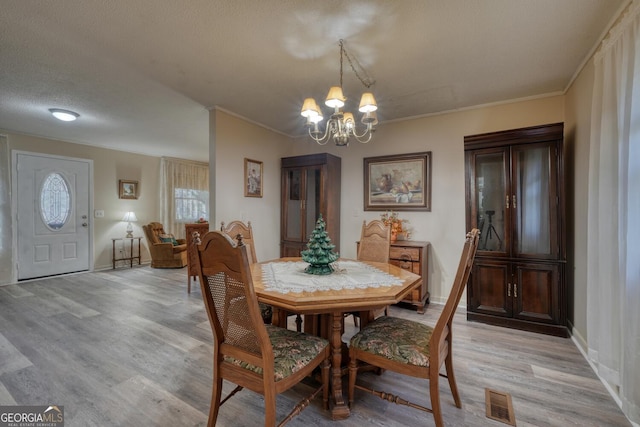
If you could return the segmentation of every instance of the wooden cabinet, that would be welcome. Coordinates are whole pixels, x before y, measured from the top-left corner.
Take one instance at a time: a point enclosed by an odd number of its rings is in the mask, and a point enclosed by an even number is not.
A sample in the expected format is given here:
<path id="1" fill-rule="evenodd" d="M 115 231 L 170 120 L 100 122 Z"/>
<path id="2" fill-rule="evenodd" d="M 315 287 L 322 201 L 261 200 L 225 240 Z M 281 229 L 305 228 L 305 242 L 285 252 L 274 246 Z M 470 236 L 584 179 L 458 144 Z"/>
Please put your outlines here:
<path id="1" fill-rule="evenodd" d="M 193 243 L 193 233 L 198 232 L 202 238 L 209 230 L 209 223 L 194 223 L 192 224 L 185 224 L 185 236 L 187 244 L 188 289 L 188 293 L 190 293 L 192 279 L 198 277 L 198 273 L 195 262 L 197 255 L 195 246 Z"/>
<path id="2" fill-rule="evenodd" d="M 465 137 L 467 229 L 479 228 L 481 232 L 479 245 L 467 290 L 467 318 L 472 320 L 567 337 L 567 295 L 565 273 L 566 253 L 563 164 L 563 123 Z"/>
<path id="3" fill-rule="evenodd" d="M 281 257 L 299 257 L 302 250 L 306 249 L 306 244 L 318 218 L 321 214 L 326 224 L 326 228 L 332 243 L 336 246 L 335 250 L 339 253 L 340 233 L 340 199 L 341 177 L 341 158 L 326 153 L 318 154 L 281 158 L 282 185 L 281 190 Z"/>
<path id="4" fill-rule="evenodd" d="M 424 306 L 429 303 L 430 294 L 428 284 L 428 260 L 430 243 L 422 241 L 413 241 L 406 240 L 391 242 L 389 252 L 389 263 L 421 276 L 421 280 L 419 284 L 402 302 L 416 306 L 418 314 L 424 314 Z M 359 246 L 359 241 L 356 245 Z"/>
<path id="5" fill-rule="evenodd" d="M 429 303 L 430 295 L 428 285 L 428 254 L 430 243 L 428 242 L 404 240 L 392 242 L 390 248 L 390 263 L 419 275 L 422 277 L 420 284 L 411 292 L 403 302 L 416 306 L 418 314 L 423 314 L 425 305 Z"/>

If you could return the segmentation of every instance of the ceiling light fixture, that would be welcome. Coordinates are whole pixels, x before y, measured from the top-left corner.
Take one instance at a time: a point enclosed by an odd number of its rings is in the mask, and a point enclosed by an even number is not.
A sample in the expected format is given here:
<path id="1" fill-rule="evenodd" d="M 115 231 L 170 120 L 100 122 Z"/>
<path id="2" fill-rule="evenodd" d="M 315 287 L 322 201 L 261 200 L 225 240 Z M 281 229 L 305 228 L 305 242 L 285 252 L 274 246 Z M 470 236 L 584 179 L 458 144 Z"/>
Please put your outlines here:
<path id="1" fill-rule="evenodd" d="M 325 105 L 335 110 L 327 121 L 324 133 L 319 129 L 318 123 L 323 120 L 323 115 L 314 98 L 305 98 L 300 114 L 305 117 L 310 137 L 319 144 L 324 146 L 332 138 L 337 146 L 349 146 L 349 137 L 354 137 L 359 143 L 366 143 L 370 141 L 378 123 L 376 110 L 377 106 L 374 96 L 371 92 L 363 92 L 359 106 L 359 111 L 364 113 L 361 122 L 367 126 L 361 134 L 357 134 L 356 124 L 352 113 L 340 111 L 346 100 L 342 92 L 343 78 L 343 57 L 347 58 L 352 69 L 362 84 L 368 89 L 375 83 L 367 77 L 366 81 L 357 72 L 344 46 L 344 42 L 341 38 L 339 42 L 340 50 L 340 86 L 331 87 L 325 101 Z"/>
<path id="2" fill-rule="evenodd" d="M 67 121 L 65 122 L 74 121 L 80 116 L 78 113 L 68 110 L 53 108 L 49 109 L 49 110 L 54 117 L 62 121 Z"/>

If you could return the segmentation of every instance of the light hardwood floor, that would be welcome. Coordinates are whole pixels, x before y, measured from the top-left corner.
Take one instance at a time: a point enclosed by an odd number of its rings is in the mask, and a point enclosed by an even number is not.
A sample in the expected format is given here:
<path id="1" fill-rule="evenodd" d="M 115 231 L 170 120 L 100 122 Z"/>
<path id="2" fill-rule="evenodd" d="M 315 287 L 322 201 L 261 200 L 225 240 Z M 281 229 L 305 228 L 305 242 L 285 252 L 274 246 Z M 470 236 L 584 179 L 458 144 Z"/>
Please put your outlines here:
<path id="1" fill-rule="evenodd" d="M 212 380 L 212 336 L 197 284 L 189 296 L 186 291 L 186 269 L 171 270 L 141 267 L 53 278 L 0 287 L 0 405 L 64 405 L 67 426 L 183 426 L 206 425 Z M 485 417 L 484 389 L 488 387 L 511 394 L 518 426 L 630 426 L 628 422 L 574 345 L 571 340 L 467 322 L 464 313 L 459 313 L 454 324 L 454 365 L 463 403 L 463 409 L 455 409 L 446 381 L 441 382 L 442 408 L 446 426 L 505 426 Z M 318 399 L 289 425 L 296 426 L 430 426 L 434 424 L 431 415 L 383 401 L 357 391 L 356 405 L 349 420 L 331 422 Z M 262 424 L 262 397 L 244 389 L 221 407 L 219 426 L 256 426 Z M 411 398 L 418 403 L 428 403 L 427 383 L 387 372 L 380 376 L 370 373 L 359 375 L 359 381 L 377 384 L 376 388 Z M 391 307 L 390 314 L 434 325 L 440 306 L 430 305 L 423 316 L 404 308 Z M 287 414 L 299 396 L 308 393 L 307 385 L 303 384 L 278 397 L 278 415 L 280 419 Z M 347 320 L 345 338 L 354 333 L 353 322 Z M 227 383 L 225 393 L 232 389 Z"/>

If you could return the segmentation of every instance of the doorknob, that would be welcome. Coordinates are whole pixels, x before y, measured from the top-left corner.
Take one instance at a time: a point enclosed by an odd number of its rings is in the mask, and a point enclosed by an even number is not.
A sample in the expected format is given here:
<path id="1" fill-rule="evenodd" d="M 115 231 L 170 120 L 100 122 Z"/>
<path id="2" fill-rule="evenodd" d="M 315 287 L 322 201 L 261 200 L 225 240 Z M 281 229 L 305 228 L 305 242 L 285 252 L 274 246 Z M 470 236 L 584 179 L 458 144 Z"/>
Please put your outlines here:
<path id="1" fill-rule="evenodd" d="M 85 223 L 82 223 L 83 228 L 84 227 L 88 227 L 88 223 L 87 222 L 83 222 Z"/>

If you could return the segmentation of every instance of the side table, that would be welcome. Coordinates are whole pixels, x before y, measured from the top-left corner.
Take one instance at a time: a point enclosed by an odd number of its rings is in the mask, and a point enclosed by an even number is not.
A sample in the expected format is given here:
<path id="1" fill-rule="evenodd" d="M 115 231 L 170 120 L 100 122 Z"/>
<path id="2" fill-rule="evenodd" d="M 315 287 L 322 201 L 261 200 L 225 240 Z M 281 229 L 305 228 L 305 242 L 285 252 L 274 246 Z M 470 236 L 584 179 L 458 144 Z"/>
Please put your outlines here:
<path id="1" fill-rule="evenodd" d="M 142 237 L 121 237 L 119 238 L 112 238 L 112 263 L 113 269 L 116 269 L 116 261 L 129 261 L 131 269 L 133 266 L 133 261 L 137 260 L 139 266 L 141 263 L 141 249 L 140 251 Z M 116 258 L 116 241 L 123 241 L 123 245 L 124 255 L 122 258 Z M 128 239 L 130 243 L 130 249 L 129 256 L 126 255 L 125 241 Z M 134 243 L 137 239 L 137 254 L 138 255 L 134 256 Z"/>

